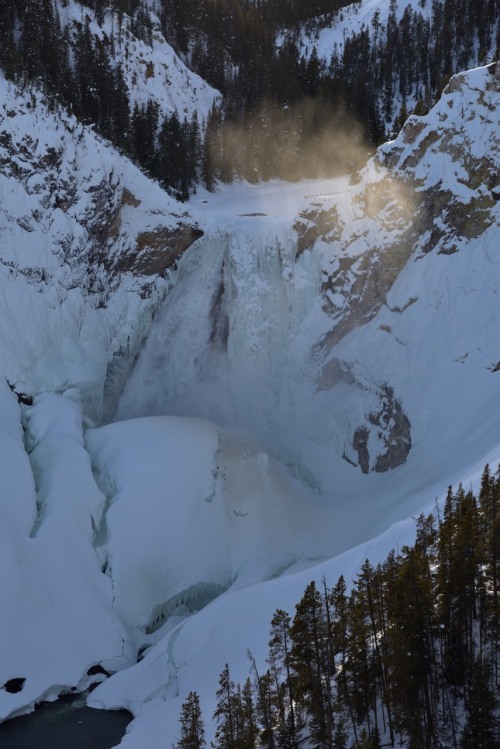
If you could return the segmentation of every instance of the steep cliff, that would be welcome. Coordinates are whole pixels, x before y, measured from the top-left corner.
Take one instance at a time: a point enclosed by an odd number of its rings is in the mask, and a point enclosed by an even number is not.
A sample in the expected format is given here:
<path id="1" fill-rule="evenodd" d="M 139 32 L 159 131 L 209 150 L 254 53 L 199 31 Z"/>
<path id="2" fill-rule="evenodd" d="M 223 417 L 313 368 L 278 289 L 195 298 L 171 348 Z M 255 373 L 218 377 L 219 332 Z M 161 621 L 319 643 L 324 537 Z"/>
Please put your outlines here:
<path id="1" fill-rule="evenodd" d="M 65 370 L 73 366 L 64 340 L 76 342 L 80 367 L 89 355 L 89 367 L 81 371 L 81 384 L 92 416 L 100 419 L 106 368 L 117 378 L 118 362 L 131 361 L 149 327 L 154 310 L 168 288 L 168 276 L 177 258 L 203 233 L 184 209 L 94 132 L 57 107 L 49 110 L 39 91 L 23 92 L 0 77 L 0 188 L 2 196 L 0 262 L 2 318 L 0 357 L 2 371 L 16 389 L 33 395 L 42 388 L 63 390 L 73 377 Z"/>

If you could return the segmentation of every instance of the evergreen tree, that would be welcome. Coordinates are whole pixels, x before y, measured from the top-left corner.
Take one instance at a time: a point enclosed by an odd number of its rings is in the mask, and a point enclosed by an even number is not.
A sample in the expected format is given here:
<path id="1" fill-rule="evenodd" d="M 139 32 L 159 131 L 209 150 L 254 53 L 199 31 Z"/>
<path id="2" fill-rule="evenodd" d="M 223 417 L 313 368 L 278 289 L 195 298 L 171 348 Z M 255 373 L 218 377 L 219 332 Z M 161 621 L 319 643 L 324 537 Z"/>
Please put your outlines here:
<path id="1" fill-rule="evenodd" d="M 290 627 L 291 616 L 286 612 L 278 608 L 273 617 L 271 623 L 271 637 L 269 643 L 269 664 L 276 674 L 276 678 L 283 678 L 284 692 L 287 701 L 281 699 L 282 707 L 280 711 L 281 728 L 279 745 L 285 749 L 295 747 L 297 742 L 294 709 L 294 695 L 291 670 L 291 657 L 290 648 L 291 644 Z"/>
<path id="2" fill-rule="evenodd" d="M 388 592 L 389 620 L 390 625 L 388 629 L 390 666 L 388 681 L 391 691 L 391 701 L 394 706 L 395 724 L 399 733 L 406 734 L 413 746 L 429 746 L 434 738 L 433 699 L 432 686 L 434 682 L 432 666 L 434 662 L 433 628 L 433 603 L 432 584 L 426 557 L 419 548 L 406 548 L 397 565 L 394 577 L 390 584 Z"/>
<path id="3" fill-rule="evenodd" d="M 257 743 L 258 735 L 258 729 L 252 683 L 249 676 L 245 682 L 241 691 L 240 708 L 241 739 L 239 745 L 239 749 L 254 749 Z"/>
<path id="4" fill-rule="evenodd" d="M 264 674 L 259 676 L 256 671 L 256 715 L 261 727 L 259 740 L 261 745 L 265 749 L 276 749 L 275 728 L 278 723 L 278 715 L 276 695 L 274 688 L 275 683 L 269 670 Z"/>
<path id="5" fill-rule="evenodd" d="M 20 6 L 23 7 L 22 22 L 20 44 L 20 56 L 22 61 L 23 71 L 28 80 L 32 80 L 36 78 L 41 78 L 42 72 L 42 52 L 40 31 L 42 27 L 42 19 L 41 8 L 39 0 L 27 0 Z"/>
<path id="6" fill-rule="evenodd" d="M 486 662 L 479 660 L 474 665 L 466 722 L 461 741 L 461 749 L 498 749 L 500 743 L 499 722 L 497 712 L 497 700 L 491 685 L 491 670 Z"/>
<path id="7" fill-rule="evenodd" d="M 0 67 L 4 72 L 7 78 L 13 78 L 19 71 L 19 61 L 14 34 L 17 16 L 15 0 L 0 0 Z"/>
<path id="8" fill-rule="evenodd" d="M 130 126 L 130 147 L 132 155 L 142 167 L 155 173 L 157 168 L 157 162 L 155 158 L 159 113 L 159 104 L 149 99 L 147 104 L 139 106 L 136 102 L 132 115 Z"/>
<path id="9" fill-rule="evenodd" d="M 174 749 L 202 749 L 206 746 L 205 737 L 205 733 L 198 694 L 192 691 L 188 695 L 181 708 L 180 723 L 180 738 Z"/>
<path id="10" fill-rule="evenodd" d="M 500 486 L 500 479 L 491 474 L 490 468 L 487 464 L 483 472 L 479 497 L 479 530 L 482 541 L 482 550 L 485 566 L 485 572 L 491 584 L 492 595 L 488 609 L 492 632 L 497 633 L 500 621 Z M 494 674 L 497 676 L 497 667 Z"/>
<path id="11" fill-rule="evenodd" d="M 324 601 L 313 580 L 306 588 L 302 599 L 296 606 L 296 613 L 290 629 L 291 643 L 291 664 L 297 684 L 296 693 L 297 699 L 306 706 L 309 716 L 310 739 L 312 747 L 328 747 L 332 739 L 332 727 L 328 719 L 327 702 L 325 687 L 330 678 L 327 672 L 328 654 L 328 635 L 325 624 Z"/>
<path id="12" fill-rule="evenodd" d="M 226 664 L 219 678 L 219 688 L 216 693 L 217 703 L 213 718 L 217 725 L 215 736 L 215 742 L 211 743 L 214 749 L 239 749 L 237 741 L 238 737 L 237 729 L 238 711 L 238 706 L 236 698 L 236 688 L 234 683 L 231 679 L 228 664 Z"/>
<path id="13" fill-rule="evenodd" d="M 207 190 L 213 191 L 217 179 L 220 175 L 220 165 L 222 158 L 221 136 L 222 124 L 222 114 L 220 108 L 214 103 L 209 113 L 205 128 L 205 134 L 201 167 L 201 174 Z"/>
<path id="14" fill-rule="evenodd" d="M 333 745 L 334 749 L 348 749 L 348 735 L 343 717 L 339 716 L 336 721 L 333 739 Z"/>
<path id="15" fill-rule="evenodd" d="M 460 485 L 455 495 L 449 488 L 445 503 L 443 519 L 440 525 L 438 543 L 440 561 L 437 578 L 437 590 L 445 636 L 444 647 L 444 665 L 447 680 L 456 686 L 466 687 L 466 673 L 471 671 L 474 655 L 474 642 L 473 631 L 476 614 L 476 596 L 479 572 L 479 555 L 478 514 L 475 498 Z"/>
<path id="16" fill-rule="evenodd" d="M 362 725 L 366 720 L 371 731 L 371 718 L 370 711 L 374 709 L 375 703 L 375 674 L 373 653 L 371 648 L 370 635 L 370 628 L 366 616 L 363 596 L 355 589 L 352 594 L 349 603 L 349 635 L 346 668 L 346 680 L 348 684 L 349 699 L 352 705 L 357 724 Z"/>
<path id="17" fill-rule="evenodd" d="M 110 128 L 112 132 L 112 139 L 119 147 L 124 148 L 128 146 L 130 138 L 130 117 L 128 93 L 127 87 L 121 65 L 118 65 L 113 72 L 113 84 L 110 106 Z"/>

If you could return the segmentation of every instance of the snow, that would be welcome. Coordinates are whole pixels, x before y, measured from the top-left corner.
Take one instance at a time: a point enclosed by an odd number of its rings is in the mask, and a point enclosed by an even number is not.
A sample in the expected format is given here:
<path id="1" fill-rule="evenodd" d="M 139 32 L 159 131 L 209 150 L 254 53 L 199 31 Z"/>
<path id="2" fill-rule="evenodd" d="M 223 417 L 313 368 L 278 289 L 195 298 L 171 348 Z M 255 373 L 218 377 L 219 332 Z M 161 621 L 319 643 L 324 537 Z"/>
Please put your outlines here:
<path id="1" fill-rule="evenodd" d="M 2 409 L 2 518 L 1 537 L 2 569 L 15 573 L 0 576 L 1 595 L 4 602 L 0 624 L 0 640 L 11 645 L 6 648 L 0 669 L 0 681 L 3 685 L 9 678 L 27 678 L 22 692 L 17 694 L 2 693 L 0 712 L 2 718 L 41 699 L 55 699 L 62 684 L 75 685 L 83 682 L 86 670 L 101 659 L 111 667 L 119 668 L 133 662 L 133 654 L 124 639 L 125 628 L 113 612 L 110 581 L 101 573 L 92 544 L 92 518 L 97 515 L 103 499 L 94 482 L 88 455 L 83 447 L 81 407 L 71 396 L 77 397 L 76 391 L 63 396 L 48 394 L 40 396 L 26 414 L 26 445 L 30 455 L 21 448 L 21 411 L 12 405 L 13 395 L 3 391 L 7 407 Z M 7 427 L 18 434 L 16 442 L 6 436 Z"/>
<path id="2" fill-rule="evenodd" d="M 100 39 L 106 36 L 114 39 L 114 63 L 121 65 L 132 105 L 146 105 L 150 100 L 158 104 L 160 115 L 169 117 L 175 110 L 182 121 L 185 117 L 189 120 L 196 114 L 200 122 L 205 120 L 215 100 L 220 99 L 220 94 L 196 74 L 188 69 L 164 38 L 160 28 L 159 17 L 153 12 L 150 17 L 153 24 L 151 45 L 131 34 L 129 29 L 130 19 L 125 13 L 119 30 L 118 13 L 109 10 L 104 14 L 102 27 L 98 24 L 89 8 L 85 8 L 74 0 L 62 3 L 59 9 L 62 26 L 71 29 L 82 24 L 87 17 L 90 22 L 89 27 L 91 34 Z"/>
<path id="3" fill-rule="evenodd" d="M 234 679 L 243 680 L 249 671 L 247 647 L 263 666 L 270 618 L 277 606 L 291 611 L 311 578 L 335 584 L 339 574 L 352 581 L 365 558 L 381 562 L 391 548 L 413 541 L 415 513 L 431 511 L 449 484 L 464 480 L 477 487 L 484 462 L 498 462 L 498 374 L 490 370 L 500 357 L 497 316 L 500 270 L 498 251 L 499 204 L 486 203 L 487 220 L 477 236 L 453 236 L 458 251 L 440 255 L 450 236 L 440 234 L 429 249 L 429 231 L 417 236 L 381 303 L 366 311 L 357 281 L 383 257 L 386 266 L 397 261 L 387 252 L 407 235 L 420 194 L 440 186 L 451 209 L 487 197 L 487 185 L 468 185 L 466 160 L 487 158 L 498 167 L 498 93 L 485 69 L 457 78 L 412 141 L 408 130 L 382 149 L 358 177 L 296 183 L 238 184 L 195 196 L 183 210 L 206 234 L 186 252 L 176 273 L 150 287 L 127 271 L 114 275 L 96 264 L 107 286 L 105 304 L 99 304 L 84 281 L 89 270 L 89 217 L 96 216 L 92 188 L 111 184 L 109 209 L 120 216 L 118 235 L 108 248 L 111 257 L 127 256 L 141 230 L 178 225 L 182 209 L 122 157 L 69 117 L 34 107 L 2 79 L 0 123 L 20 154 L 34 131 L 40 135 L 29 152 L 41 160 L 54 146 L 61 164 L 52 170 L 19 155 L 20 174 L 1 173 L 0 301 L 4 324 L 0 330 L 0 370 L 19 391 L 34 394 L 33 406 L 20 405 L 4 378 L 0 378 L 0 547 L 1 643 L 10 643 L 0 663 L 0 686 L 14 677 L 27 678 L 21 693 L 0 692 L 0 720 L 70 688 L 88 685 L 87 668 L 99 662 L 116 674 L 93 691 L 88 702 L 99 707 L 129 707 L 136 717 L 120 746 L 155 749 L 176 740 L 178 708 L 189 690 L 199 691 L 209 736 L 218 675 L 227 661 Z M 391 385 L 411 424 L 412 447 L 404 464 L 386 472 L 365 474 L 342 458 L 356 459 L 352 434 L 377 408 L 384 385 Z M 335 225 L 297 256 L 296 219 L 319 208 L 337 213 Z M 130 366 L 147 332 L 147 338 L 122 396 L 114 423 L 96 424 L 117 389 L 111 364 Z M 331 295 L 335 306 L 329 311 L 321 297 L 322 285 L 344 261 L 352 264 Z M 329 347 L 321 342 L 358 309 L 358 322 Z M 63 208 L 47 201 L 55 177 L 62 195 L 75 198 Z M 370 207 L 369 194 L 389 189 L 387 201 Z M 141 203 L 119 207 L 125 186 Z M 382 445 L 375 429 L 368 444 L 374 456 Z M 330 363 L 338 378 L 321 384 Z M 447 231 L 450 216 L 443 211 L 436 218 Z M 432 145 L 420 149 L 430 131 L 437 135 Z M 136 664 L 138 651 L 146 648 L 145 658 Z M 447 149 L 452 131 L 456 150 Z"/>
<path id="4" fill-rule="evenodd" d="M 188 605 L 190 595 L 210 596 L 210 588 L 217 592 L 271 577 L 279 570 L 293 563 L 302 553 L 296 513 L 307 501 L 303 490 L 292 480 L 248 438 L 224 434 L 211 422 L 170 417 L 156 417 L 127 421 L 88 431 L 86 440 L 97 482 L 108 497 L 110 507 L 106 515 L 108 563 L 113 580 L 115 604 L 127 621 L 146 631 L 156 624 L 155 619 Z"/>
<path id="5" fill-rule="evenodd" d="M 365 28 L 372 30 L 374 17 L 377 13 L 379 26 L 386 27 L 390 9 L 390 3 L 377 0 L 362 0 L 337 12 L 331 26 L 321 29 L 318 36 L 311 36 L 304 30 L 301 39 L 301 43 L 307 58 L 315 47 L 319 58 L 329 62 L 333 51 L 341 57 L 346 39 L 353 37 Z M 411 8 L 425 18 L 430 18 L 433 5 L 429 2 L 421 3 L 420 0 L 398 0 L 395 4 L 396 19 L 400 21 L 406 8 Z"/>

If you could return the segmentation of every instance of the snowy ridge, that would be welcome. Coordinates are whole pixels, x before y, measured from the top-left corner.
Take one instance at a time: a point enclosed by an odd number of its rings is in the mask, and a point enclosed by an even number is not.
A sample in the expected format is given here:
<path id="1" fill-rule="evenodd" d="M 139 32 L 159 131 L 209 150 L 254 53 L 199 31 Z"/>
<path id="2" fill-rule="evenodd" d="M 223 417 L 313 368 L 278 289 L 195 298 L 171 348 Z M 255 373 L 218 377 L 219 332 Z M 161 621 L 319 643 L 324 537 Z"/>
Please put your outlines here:
<path id="1" fill-rule="evenodd" d="M 438 203 L 438 194 L 445 195 L 448 203 L 455 203 L 459 208 L 468 207 L 461 217 L 455 215 L 451 205 L 443 212 L 446 228 L 428 226 L 428 216 L 424 215 L 422 222 L 435 238 L 434 244 L 428 243 L 428 250 L 439 244 L 439 251 L 451 253 L 454 249 L 450 240 L 455 236 L 460 240 L 473 240 L 497 222 L 495 187 L 498 173 L 498 153 L 500 146 L 497 117 L 498 98 L 500 89 L 500 76 L 497 63 L 452 77 L 430 118 L 410 117 L 397 139 L 379 150 L 380 159 L 397 172 L 413 177 L 418 195 L 430 190 Z"/>
<path id="2" fill-rule="evenodd" d="M 312 49 L 316 49 L 318 56 L 328 62 L 333 54 L 341 55 L 346 40 L 366 28 L 385 26 L 390 12 L 390 2 L 382 3 L 378 0 L 363 0 L 359 2 L 355 2 L 337 12 L 330 27 L 322 28 L 317 35 L 312 36 L 304 30 L 301 41 L 306 57 L 311 53 Z M 396 0 L 395 5 L 395 11 L 397 20 L 401 19 L 406 8 L 410 8 L 419 13 L 424 18 L 430 17 L 431 4 L 422 3 L 417 0 Z"/>
<path id="3" fill-rule="evenodd" d="M 152 32 L 151 45 L 130 33 L 130 19 L 126 14 L 119 22 L 117 11 L 108 8 L 103 15 L 102 24 L 98 25 L 94 12 L 74 0 L 60 4 L 59 12 L 62 25 L 70 29 L 70 33 L 74 32 L 75 26 L 81 26 L 88 22 L 91 34 L 100 40 L 106 37 L 114 40 L 114 64 L 121 64 L 132 104 L 144 105 L 151 100 L 159 105 L 160 114 L 164 116 L 177 112 L 181 120 L 186 116 L 189 121 L 196 112 L 200 122 L 205 120 L 214 101 L 220 98 L 220 94 L 195 73 L 189 70 L 167 42 L 161 32 L 159 21 L 152 3 L 149 17 L 152 24 Z"/>
<path id="4" fill-rule="evenodd" d="M 484 36 L 480 24 L 476 26 L 474 5 L 456 3 L 454 8 L 442 0 L 430 3 L 425 0 L 392 0 L 382 3 L 377 0 L 361 0 L 339 10 L 330 18 L 314 19 L 312 24 L 306 22 L 300 32 L 298 42 L 305 58 L 309 60 L 313 57 L 348 78 L 357 74 L 359 85 L 368 82 L 364 95 L 367 100 L 375 92 L 377 110 L 384 123 L 385 133 L 393 135 L 399 131 L 403 120 L 411 111 L 427 111 L 436 101 L 451 73 L 493 61 L 499 53 L 496 44 L 498 21 L 487 21 Z M 437 60 L 443 52 L 441 42 L 447 34 L 455 35 L 454 41 L 445 41 L 446 53 L 440 64 Z M 386 89 L 379 85 L 385 77 L 388 68 L 394 73 L 392 83 L 386 82 Z M 421 58 L 422 70 L 411 70 L 415 58 Z M 468 44 L 462 45 L 462 28 L 468 28 Z M 399 65 L 398 58 L 411 54 L 403 68 Z M 354 59 L 363 59 L 362 67 L 354 63 Z M 421 76 L 423 68 L 427 68 L 427 75 Z M 433 57 L 436 68 L 432 73 Z M 439 69 L 436 81 L 433 74 Z"/>

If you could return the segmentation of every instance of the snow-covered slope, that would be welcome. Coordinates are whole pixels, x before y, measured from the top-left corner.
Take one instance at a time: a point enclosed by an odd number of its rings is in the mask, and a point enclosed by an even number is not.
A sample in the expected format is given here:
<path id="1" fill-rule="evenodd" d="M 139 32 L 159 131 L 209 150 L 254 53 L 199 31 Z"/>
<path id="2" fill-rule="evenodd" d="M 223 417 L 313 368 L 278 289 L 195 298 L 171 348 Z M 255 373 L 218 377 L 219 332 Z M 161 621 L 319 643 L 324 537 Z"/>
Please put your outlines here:
<path id="1" fill-rule="evenodd" d="M 60 4 L 59 11 L 61 24 L 72 38 L 77 30 L 88 24 L 89 31 L 97 39 L 113 39 L 113 63 L 121 65 L 131 104 L 145 105 L 150 101 L 156 103 L 162 116 L 171 115 L 175 110 L 182 121 L 186 116 L 189 121 L 196 114 L 200 122 L 205 120 L 214 101 L 220 98 L 220 94 L 195 73 L 188 69 L 164 38 L 153 3 L 149 3 L 150 9 L 147 22 L 151 24 L 151 39 L 146 39 L 131 31 L 131 19 L 126 15 L 118 13 L 116 8 L 111 6 L 103 11 L 101 24 L 97 22 L 95 12 L 74 0 L 69 0 Z"/>
<path id="2" fill-rule="evenodd" d="M 61 391 L 70 383 L 80 385 L 91 416 L 101 418 L 103 386 L 107 369 L 110 389 L 120 373 L 122 354 L 133 355 L 149 325 L 153 311 L 166 290 L 168 270 L 180 253 L 200 234 L 185 209 L 89 129 L 61 111 L 49 111 L 38 91 L 23 93 L 0 76 L 0 235 L 0 301 L 3 324 L 0 330 L 0 365 L 3 373 L 19 391 L 31 394 L 45 388 Z"/>
<path id="3" fill-rule="evenodd" d="M 334 76 L 338 75 L 364 88 L 365 102 L 374 96 L 373 105 L 387 134 L 397 133 L 409 111 L 427 111 L 440 94 L 443 86 L 453 72 L 494 61 L 498 54 L 498 20 L 495 13 L 484 15 L 484 21 L 478 21 L 474 4 L 467 3 L 450 5 L 442 0 L 430 3 L 425 0 L 359 0 L 328 16 L 317 18 L 303 24 L 295 39 L 306 60 L 313 57 L 326 65 Z"/>
<path id="4" fill-rule="evenodd" d="M 320 183 L 238 185 L 192 199 L 187 217 L 155 185 L 74 121 L 44 112 L 35 144 L 32 124 L 44 105 L 21 103 L 5 82 L 2 153 L 10 168 L 1 175 L 4 215 L 0 288 L 5 300 L 0 365 L 10 381 L 36 397 L 32 406 L 20 406 L 6 384 L 1 386 L 0 453 L 2 566 L 0 640 L 14 644 L 0 664 L 0 687 L 12 678 L 26 678 L 22 691 L 12 694 L 0 688 L 0 716 L 5 717 L 59 691 L 88 683 L 87 670 L 97 662 L 116 674 L 91 693 L 92 705 L 129 707 L 137 716 L 121 746 L 154 749 L 176 739 L 178 709 L 187 692 L 197 688 L 209 724 L 218 675 L 227 661 L 237 681 L 248 673 L 247 647 L 262 665 L 270 617 L 277 607 L 291 610 L 311 577 L 352 580 L 365 556 L 379 561 L 392 546 L 412 540 L 411 514 L 430 507 L 451 481 L 477 478 L 485 461 L 499 460 L 497 363 L 500 357 L 496 312 L 500 267 L 497 252 L 499 225 L 499 77 L 491 67 L 456 77 L 436 108 L 425 118 L 411 118 L 396 141 L 383 147 L 359 175 Z M 98 414 L 105 381 L 114 395 L 156 307 L 154 324 L 117 408 L 120 421 L 96 428 L 88 421 L 89 402 Z M 173 256 L 160 250 L 175 237 L 195 238 L 194 225 L 205 232 L 183 255 L 161 308 L 157 304 L 168 285 L 162 274 Z M 53 204 L 52 179 L 59 179 L 63 203 Z M 95 294 L 85 280 L 89 274 L 104 281 Z M 132 666 L 139 650 L 150 645 L 143 660 Z M 44 168 L 52 145 L 58 158 Z M 59 250 L 62 221 L 68 236 Z"/>
<path id="5" fill-rule="evenodd" d="M 395 16 L 399 22 L 407 8 L 420 14 L 425 20 L 431 16 L 431 5 L 425 2 L 423 3 L 418 0 L 397 0 L 393 3 L 387 2 L 382 3 L 378 0 L 363 0 L 359 2 L 355 2 L 341 9 L 334 15 L 331 23 L 327 24 L 317 32 L 310 34 L 306 25 L 301 36 L 301 45 L 307 58 L 315 48 L 319 58 L 329 62 L 332 54 L 342 55 L 343 50 L 346 40 L 364 29 L 377 32 L 386 25 L 393 4 L 394 8 Z"/>

